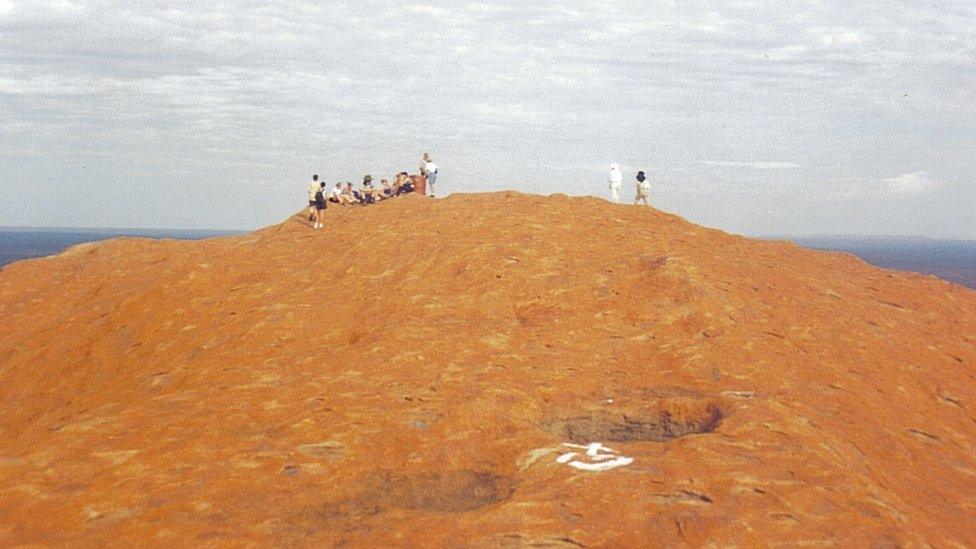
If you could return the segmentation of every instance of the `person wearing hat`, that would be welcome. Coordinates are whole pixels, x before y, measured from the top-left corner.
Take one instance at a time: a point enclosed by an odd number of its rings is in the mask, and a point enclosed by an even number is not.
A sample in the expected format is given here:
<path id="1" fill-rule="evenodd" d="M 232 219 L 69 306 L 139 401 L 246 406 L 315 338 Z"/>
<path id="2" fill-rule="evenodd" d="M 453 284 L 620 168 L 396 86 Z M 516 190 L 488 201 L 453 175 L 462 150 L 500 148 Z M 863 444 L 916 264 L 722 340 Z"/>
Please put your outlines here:
<path id="1" fill-rule="evenodd" d="M 636 193 L 634 202 L 635 206 L 639 201 L 643 201 L 644 205 L 650 206 L 649 201 L 650 182 L 646 179 L 644 171 L 639 171 L 636 177 Z"/>
<path id="2" fill-rule="evenodd" d="M 376 190 L 372 184 L 372 176 L 368 174 L 364 177 L 360 191 L 363 203 L 366 204 L 373 204 L 376 200 Z"/>

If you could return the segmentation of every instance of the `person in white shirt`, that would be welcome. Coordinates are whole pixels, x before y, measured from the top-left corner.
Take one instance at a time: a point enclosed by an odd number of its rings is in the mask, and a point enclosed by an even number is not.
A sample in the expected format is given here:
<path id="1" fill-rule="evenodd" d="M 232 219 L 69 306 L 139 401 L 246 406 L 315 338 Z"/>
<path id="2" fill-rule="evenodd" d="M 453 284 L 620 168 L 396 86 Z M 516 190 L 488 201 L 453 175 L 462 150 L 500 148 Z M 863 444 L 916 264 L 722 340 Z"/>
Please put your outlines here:
<path id="1" fill-rule="evenodd" d="M 639 201 L 643 201 L 644 205 L 650 205 L 649 200 L 650 182 L 646 179 L 644 171 L 639 171 L 636 177 L 636 193 L 634 202 L 635 206 Z"/>
<path id="2" fill-rule="evenodd" d="M 342 186 L 341 182 L 337 182 L 333 188 L 331 192 L 328 200 L 333 203 L 342 204 Z"/>
<path id="3" fill-rule="evenodd" d="M 619 169 L 619 165 L 615 163 L 610 164 L 610 172 L 608 180 L 609 184 L 611 200 L 614 203 L 619 203 L 619 193 L 622 183 L 622 175 Z"/>
<path id="4" fill-rule="evenodd" d="M 430 190 L 430 196 L 435 198 L 435 189 L 434 185 L 436 181 L 438 173 L 438 165 L 432 161 L 429 153 L 424 153 L 420 168 L 421 174 L 426 177 L 427 188 Z"/>

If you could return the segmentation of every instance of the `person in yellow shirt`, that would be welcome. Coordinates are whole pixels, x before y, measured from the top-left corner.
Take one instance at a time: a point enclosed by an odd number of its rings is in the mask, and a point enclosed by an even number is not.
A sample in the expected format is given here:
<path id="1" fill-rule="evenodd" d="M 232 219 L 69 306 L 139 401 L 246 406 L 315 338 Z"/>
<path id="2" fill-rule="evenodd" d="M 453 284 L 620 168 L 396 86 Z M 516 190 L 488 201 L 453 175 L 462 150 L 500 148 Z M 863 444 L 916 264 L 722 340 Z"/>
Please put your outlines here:
<path id="1" fill-rule="evenodd" d="M 316 223 L 316 201 L 315 196 L 321 187 L 318 181 L 318 175 L 314 174 L 312 177 L 312 182 L 309 183 L 308 190 L 308 200 L 309 222 Z"/>

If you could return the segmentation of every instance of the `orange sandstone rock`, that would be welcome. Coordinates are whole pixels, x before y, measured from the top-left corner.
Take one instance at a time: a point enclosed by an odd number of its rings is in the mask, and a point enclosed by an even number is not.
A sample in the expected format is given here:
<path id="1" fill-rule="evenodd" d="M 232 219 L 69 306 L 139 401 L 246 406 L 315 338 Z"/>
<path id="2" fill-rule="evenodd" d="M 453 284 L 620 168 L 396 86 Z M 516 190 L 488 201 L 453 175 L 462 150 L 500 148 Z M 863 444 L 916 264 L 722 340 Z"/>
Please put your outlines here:
<path id="1" fill-rule="evenodd" d="M 394 546 L 619 546 L 786 543 L 976 545 L 976 292 L 929 276 L 880 270 L 847 255 L 809 251 L 784 242 L 756 241 L 696 226 L 651 208 L 611 205 L 601 200 L 499 193 L 431 200 L 410 196 L 365 208 L 329 208 L 324 231 L 312 231 L 299 216 L 249 235 L 192 242 L 122 239 L 78 246 L 57 257 L 19 262 L 0 270 L 0 544 L 166 545 L 243 544 Z M 580 461 L 632 457 L 628 465 L 594 473 L 556 461 L 572 451 Z M 587 455 L 590 442 L 609 455 Z"/>

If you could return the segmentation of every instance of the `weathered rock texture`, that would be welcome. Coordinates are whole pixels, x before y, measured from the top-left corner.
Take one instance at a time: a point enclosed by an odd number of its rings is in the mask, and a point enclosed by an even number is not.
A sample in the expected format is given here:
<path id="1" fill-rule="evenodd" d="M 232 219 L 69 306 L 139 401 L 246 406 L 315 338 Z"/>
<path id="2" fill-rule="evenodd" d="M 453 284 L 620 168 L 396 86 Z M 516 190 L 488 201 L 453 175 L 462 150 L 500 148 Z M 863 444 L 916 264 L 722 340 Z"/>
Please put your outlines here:
<path id="1" fill-rule="evenodd" d="M 235 543 L 382 546 L 620 546 L 782 543 L 976 545 L 976 292 L 930 277 L 879 270 L 847 255 L 813 252 L 782 242 L 759 242 L 699 227 L 650 208 L 610 205 L 600 200 L 501 193 L 430 200 L 412 196 L 365 208 L 329 209 L 324 231 L 312 231 L 300 216 L 250 235 L 194 242 L 123 239 L 76 247 L 57 257 L 16 263 L 0 271 L 0 543 L 183 545 Z M 555 462 L 567 443 L 601 442 L 635 461 L 603 473 L 582 471 Z"/>

